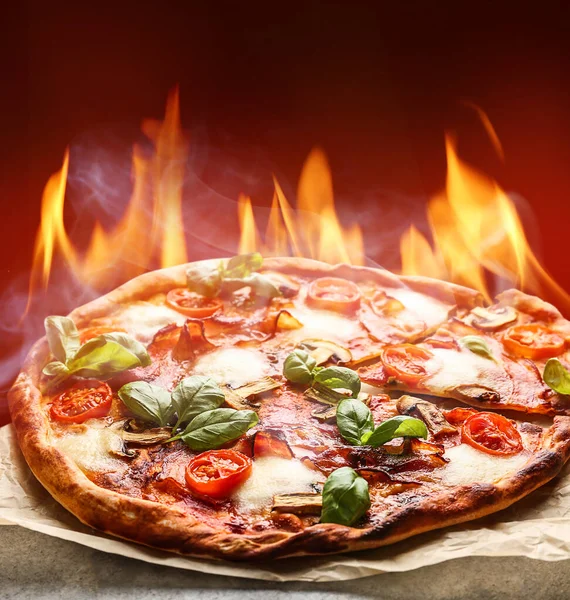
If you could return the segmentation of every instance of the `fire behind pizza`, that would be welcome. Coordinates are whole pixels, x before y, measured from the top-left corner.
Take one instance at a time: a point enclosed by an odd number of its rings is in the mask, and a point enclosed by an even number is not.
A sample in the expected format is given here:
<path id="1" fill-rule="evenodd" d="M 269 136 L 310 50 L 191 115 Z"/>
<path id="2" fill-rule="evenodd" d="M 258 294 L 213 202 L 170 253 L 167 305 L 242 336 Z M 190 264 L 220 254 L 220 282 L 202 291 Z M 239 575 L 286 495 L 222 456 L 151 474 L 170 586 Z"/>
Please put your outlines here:
<path id="1" fill-rule="evenodd" d="M 570 325 L 553 306 L 515 290 L 503 293 L 488 307 L 478 292 L 440 281 L 395 275 L 371 268 L 327 265 L 305 259 L 267 259 L 255 253 L 223 261 L 205 261 L 146 274 L 66 316 L 46 318 L 46 337 L 34 346 L 10 395 L 10 408 L 20 444 L 31 469 L 52 495 L 81 520 L 100 530 L 144 544 L 186 554 L 240 560 L 276 558 L 301 554 L 325 554 L 382 546 L 428 530 L 477 518 L 508 506 L 557 475 L 570 454 Z"/>

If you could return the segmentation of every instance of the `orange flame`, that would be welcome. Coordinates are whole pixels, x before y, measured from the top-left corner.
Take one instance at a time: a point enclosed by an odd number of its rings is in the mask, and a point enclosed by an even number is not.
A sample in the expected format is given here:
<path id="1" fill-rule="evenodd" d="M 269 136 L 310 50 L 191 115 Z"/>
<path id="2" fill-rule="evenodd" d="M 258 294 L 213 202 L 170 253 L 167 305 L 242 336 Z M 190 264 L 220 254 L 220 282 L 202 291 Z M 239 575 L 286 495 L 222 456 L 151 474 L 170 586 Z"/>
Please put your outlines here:
<path id="1" fill-rule="evenodd" d="M 435 245 L 433 249 L 421 233 L 411 227 L 401 239 L 402 273 L 409 275 L 426 275 L 448 280 L 477 289 L 489 300 L 488 275 L 495 275 L 502 283 L 539 295 L 547 295 L 561 305 L 570 306 L 570 298 L 543 268 L 530 247 L 514 203 L 496 182 L 461 161 L 457 154 L 455 141 L 447 136 L 446 149 L 448 168 L 446 190 L 428 202 L 428 217 Z"/>
<path id="2" fill-rule="evenodd" d="M 69 155 L 66 151 L 62 168 L 51 177 L 45 187 L 42 199 L 41 222 L 37 235 L 29 289 L 28 308 L 34 292 L 40 284 L 45 288 L 49 281 L 53 261 L 58 251 L 77 278 L 86 284 L 99 288 L 108 283 L 121 283 L 155 266 L 165 267 L 187 261 L 182 212 L 182 193 L 185 165 L 188 154 L 188 146 L 181 128 L 178 89 L 169 94 L 164 121 L 145 120 L 142 129 L 155 144 L 155 153 L 150 157 L 145 157 L 141 147 L 134 146 L 132 167 L 133 189 L 128 206 L 122 218 L 111 231 L 107 231 L 97 221 L 84 255 L 80 256 L 73 246 L 66 231 L 64 220 L 64 203 L 69 160 Z"/>
<path id="3" fill-rule="evenodd" d="M 275 190 L 266 231 L 264 244 L 260 239 L 250 199 L 242 196 L 237 206 L 241 233 L 239 247 L 240 252 L 258 250 L 266 256 L 281 256 L 290 254 L 312 258 L 332 263 L 341 262 L 360 265 L 364 263 L 364 253 L 362 233 L 358 225 L 343 229 L 336 213 L 334 202 L 332 180 L 329 167 L 325 154 L 319 149 L 314 149 L 309 155 L 303 167 L 299 183 L 297 198 L 297 210 L 293 209 L 287 200 L 278 182 L 274 179 Z"/>

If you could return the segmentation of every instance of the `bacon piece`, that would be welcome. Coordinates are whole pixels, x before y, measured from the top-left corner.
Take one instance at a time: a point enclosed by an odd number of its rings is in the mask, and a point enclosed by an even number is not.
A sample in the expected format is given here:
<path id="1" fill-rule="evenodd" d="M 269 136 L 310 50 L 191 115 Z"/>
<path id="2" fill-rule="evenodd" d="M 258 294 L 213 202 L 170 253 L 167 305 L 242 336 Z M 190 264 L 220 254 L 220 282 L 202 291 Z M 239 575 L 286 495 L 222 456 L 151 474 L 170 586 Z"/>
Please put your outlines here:
<path id="1" fill-rule="evenodd" d="M 282 434 L 278 431 L 263 430 L 258 432 L 255 437 L 253 452 L 255 458 L 259 458 L 265 456 L 275 456 L 288 459 L 293 459 L 293 454 Z"/>
<path id="2" fill-rule="evenodd" d="M 178 340 L 172 351 L 172 357 L 176 360 L 180 362 L 193 359 L 197 353 L 202 353 L 217 347 L 207 339 L 205 335 L 204 321 L 200 319 L 187 319 L 181 330 Z"/>

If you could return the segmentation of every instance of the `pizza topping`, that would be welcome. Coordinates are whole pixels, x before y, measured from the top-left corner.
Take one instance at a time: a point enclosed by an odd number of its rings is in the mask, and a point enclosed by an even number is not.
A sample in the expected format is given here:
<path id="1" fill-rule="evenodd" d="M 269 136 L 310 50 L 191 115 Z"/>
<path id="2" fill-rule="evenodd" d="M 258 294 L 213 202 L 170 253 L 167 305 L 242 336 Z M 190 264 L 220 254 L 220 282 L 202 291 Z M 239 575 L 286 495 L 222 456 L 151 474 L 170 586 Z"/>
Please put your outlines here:
<path id="1" fill-rule="evenodd" d="M 399 437 L 420 437 L 427 438 L 428 432 L 423 421 L 409 416 L 400 416 L 389 418 L 376 427 L 370 410 L 362 401 L 355 399 L 341 400 L 337 407 L 336 414 L 337 425 L 342 436 L 349 443 L 357 446 L 366 445 L 377 447 Z"/>
<path id="2" fill-rule="evenodd" d="M 82 423 L 88 419 L 105 417 L 111 408 L 112 398 L 112 394 L 111 390 L 107 384 L 97 380 L 86 380 L 78 382 L 71 387 L 55 397 L 51 405 L 50 414 L 55 420 L 68 423 Z"/>
<path id="3" fill-rule="evenodd" d="M 281 387 L 282 383 L 268 376 L 258 380 L 244 385 L 238 388 L 234 389 L 227 385 L 223 387 L 226 403 L 232 408 L 239 410 L 251 408 L 251 406 L 259 406 L 259 404 L 252 401 L 246 402 L 248 399 L 265 392 Z"/>
<path id="4" fill-rule="evenodd" d="M 494 360 L 493 354 L 486 341 L 481 337 L 472 335 L 468 335 L 460 338 L 459 342 L 462 347 L 466 348 L 472 352 L 487 359 Z"/>
<path id="5" fill-rule="evenodd" d="M 345 390 L 350 392 L 352 398 L 356 398 L 360 392 L 361 386 L 361 382 L 357 373 L 349 368 L 338 366 L 325 367 L 327 368 L 316 367 L 313 371 L 313 388 L 318 389 L 325 388 L 336 391 L 341 391 Z"/>
<path id="6" fill-rule="evenodd" d="M 297 295 L 301 287 L 299 283 L 292 277 L 282 273 L 273 271 L 264 271 L 263 276 L 270 280 L 277 288 L 283 297 L 288 298 L 292 298 Z"/>
<path id="7" fill-rule="evenodd" d="M 397 403 L 398 413 L 410 416 L 416 416 L 424 422 L 435 438 L 442 434 L 454 433 L 458 431 L 446 419 L 443 413 L 433 403 L 410 396 L 406 395 L 400 397 Z"/>
<path id="8" fill-rule="evenodd" d="M 388 374 L 394 377 L 399 381 L 409 384 L 416 384 L 429 375 L 427 363 L 435 357 L 429 350 L 409 344 L 402 344 L 387 347 L 382 351 L 381 358 L 382 362 Z"/>
<path id="9" fill-rule="evenodd" d="M 258 431 L 255 437 L 253 449 L 253 454 L 255 458 L 266 456 L 275 456 L 288 459 L 293 459 L 293 454 L 287 442 L 281 433 L 277 431 L 269 431 Z"/>
<path id="10" fill-rule="evenodd" d="M 114 326 L 95 326 L 83 329 L 79 332 L 81 345 L 89 340 L 96 337 L 106 333 L 113 333 L 118 332 L 127 333 L 123 328 Z"/>
<path id="11" fill-rule="evenodd" d="M 252 460 L 239 452 L 232 450 L 215 450 L 202 453 L 192 459 L 185 470 L 185 478 L 188 488 L 198 495 L 207 496 L 214 499 L 225 499 L 251 475 L 252 467 Z"/>
<path id="12" fill-rule="evenodd" d="M 43 374 L 50 378 L 45 389 L 53 389 L 72 376 L 87 378 L 106 378 L 129 369 L 150 364 L 150 358 L 143 345 L 126 334 L 120 332 L 106 333 L 90 340 L 80 346 L 77 328 L 71 319 L 64 317 L 49 317 L 45 320 L 46 334 L 51 352 L 56 359 L 44 367 Z"/>
<path id="13" fill-rule="evenodd" d="M 544 369 L 543 378 L 544 382 L 552 389 L 557 392 L 564 395 L 570 395 L 570 373 L 558 359 L 552 358 L 547 361 Z"/>
<path id="14" fill-rule="evenodd" d="M 228 384 L 235 388 L 260 379 L 267 375 L 268 369 L 267 357 L 261 352 L 255 350 L 236 347 L 226 347 L 209 353 L 199 357 L 193 367 L 193 373 L 211 377 L 219 384 Z"/>
<path id="15" fill-rule="evenodd" d="M 177 341 L 172 350 L 172 357 L 176 360 L 180 362 L 193 359 L 197 354 L 217 348 L 206 338 L 205 331 L 204 322 L 200 320 L 187 319 L 182 327 Z"/>
<path id="16" fill-rule="evenodd" d="M 372 309 L 377 315 L 384 316 L 393 316 L 405 310 L 404 304 L 395 298 L 389 296 L 383 291 L 377 291 L 369 301 L 369 303 Z"/>
<path id="17" fill-rule="evenodd" d="M 497 391 L 487 386 L 476 384 L 463 384 L 450 389 L 450 393 L 456 398 L 467 403 L 471 403 L 474 401 L 488 403 L 498 403 L 501 399 L 501 394 Z"/>
<path id="18" fill-rule="evenodd" d="M 516 321 L 518 317 L 518 313 L 514 308 L 507 306 L 493 306 L 489 307 L 474 307 L 471 312 L 465 320 L 466 323 L 485 331 L 495 331 L 508 324 Z"/>
<path id="19" fill-rule="evenodd" d="M 313 378 L 313 371 L 317 364 L 316 360 L 308 353 L 300 349 L 296 349 L 290 354 L 286 358 L 283 365 L 283 374 L 286 379 L 293 383 L 300 384 L 308 384 L 312 382 Z"/>
<path id="20" fill-rule="evenodd" d="M 503 337 L 503 343 L 506 349 L 513 354 L 534 360 L 553 357 L 562 353 L 565 348 L 565 341 L 564 337 L 542 325 L 536 324 L 529 324 L 514 326 L 507 330 Z"/>
<path id="21" fill-rule="evenodd" d="M 181 313 L 190 317 L 197 318 L 205 318 L 210 316 L 223 308 L 223 303 L 218 297 L 210 298 L 193 292 L 186 288 L 176 288 L 169 291 L 166 297 L 166 304 Z"/>
<path id="22" fill-rule="evenodd" d="M 495 413 L 478 413 L 471 416 L 463 423 L 462 430 L 462 440 L 477 449 L 495 455 L 509 455 L 521 452 L 523 448 L 521 436 L 511 421 L 504 417 Z"/>
<path id="23" fill-rule="evenodd" d="M 361 294 L 357 285 L 349 280 L 331 277 L 323 277 L 312 281 L 308 288 L 307 303 L 313 307 L 346 314 L 354 313 L 360 307 Z"/>
<path id="24" fill-rule="evenodd" d="M 308 339 L 301 342 L 300 348 L 307 351 L 315 360 L 317 365 L 321 365 L 331 360 L 336 363 L 348 363 L 352 361 L 352 355 L 349 350 L 329 340 Z"/>
<path id="25" fill-rule="evenodd" d="M 157 423 L 162 426 L 167 426 L 174 416 L 175 409 L 172 403 L 170 393 L 162 387 L 143 381 L 136 381 L 123 385 L 118 392 L 118 396 L 131 412 L 145 421 Z"/>
<path id="26" fill-rule="evenodd" d="M 194 264 L 187 269 L 187 286 L 190 291 L 212 299 L 223 292 L 230 293 L 238 291 L 248 286 L 254 295 L 269 299 L 281 295 L 277 286 L 268 278 L 256 272 L 262 266 L 262 258 L 259 252 L 232 257 L 225 265 L 223 261 L 216 265 L 211 262 Z"/>
<path id="27" fill-rule="evenodd" d="M 252 410 L 236 410 L 228 408 L 219 408 L 201 413 L 192 420 L 184 431 L 172 437 L 170 441 L 174 441 L 180 439 L 193 450 L 199 451 L 219 448 L 227 443 L 235 440 L 242 436 L 246 431 L 258 423 L 258 415 Z"/>
<path id="28" fill-rule="evenodd" d="M 239 510 L 246 512 L 259 512 L 271 507 L 274 497 L 284 494 L 303 492 L 314 492 L 314 484 L 322 479 L 322 475 L 313 469 L 306 466 L 301 461 L 273 456 L 264 456 L 253 461 L 253 468 L 251 476 L 236 492 L 232 497 Z"/>
<path id="29" fill-rule="evenodd" d="M 293 493 L 276 495 L 273 500 L 272 510 L 282 513 L 289 513 L 305 515 L 320 515 L 322 508 L 322 495 L 318 493 L 304 492 Z"/>
<path id="30" fill-rule="evenodd" d="M 222 390 L 212 378 L 204 376 L 195 375 L 190 377 L 183 379 L 174 390 L 171 395 L 171 401 L 177 416 L 176 424 L 173 429 L 174 432 L 182 425 L 191 421 L 198 415 L 207 411 L 217 409 L 225 400 L 225 396 Z"/>
<path id="31" fill-rule="evenodd" d="M 343 467 L 334 471 L 327 479 L 323 487 L 321 521 L 323 523 L 334 523 L 351 526 L 365 515 L 371 505 L 367 481 L 349 467 Z"/>

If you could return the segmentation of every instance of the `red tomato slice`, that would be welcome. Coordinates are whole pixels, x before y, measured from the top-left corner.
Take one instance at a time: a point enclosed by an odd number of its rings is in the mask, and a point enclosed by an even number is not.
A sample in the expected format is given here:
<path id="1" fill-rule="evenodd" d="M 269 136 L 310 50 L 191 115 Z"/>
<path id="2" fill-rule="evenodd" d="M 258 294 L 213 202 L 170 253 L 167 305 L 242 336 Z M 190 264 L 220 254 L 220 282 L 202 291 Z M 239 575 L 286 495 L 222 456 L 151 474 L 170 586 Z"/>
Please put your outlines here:
<path id="1" fill-rule="evenodd" d="M 254 456 L 257 458 L 264 456 L 275 456 L 292 460 L 293 456 L 291 449 L 285 440 L 280 438 L 277 433 L 265 431 L 258 431 L 255 437 L 253 451 Z"/>
<path id="2" fill-rule="evenodd" d="M 458 407 L 445 412 L 445 417 L 448 422 L 453 425 L 459 425 L 461 424 L 470 417 L 476 414 L 480 414 L 476 410 L 467 408 Z"/>
<path id="3" fill-rule="evenodd" d="M 355 311 L 360 307 L 361 293 L 357 285 L 351 281 L 339 278 L 329 277 L 325 277 L 314 280 L 311 284 L 308 289 L 307 303 L 316 308 L 325 309 L 337 312 L 346 313 L 350 313 Z"/>
<path id="4" fill-rule="evenodd" d="M 185 479 L 188 487 L 195 493 L 215 499 L 227 498 L 234 490 L 250 476 L 253 462 L 250 458 L 239 452 L 232 450 L 215 450 L 202 453 L 193 458 L 186 468 Z"/>
<path id="5" fill-rule="evenodd" d="M 434 358 L 433 354 L 427 350 L 410 344 L 400 344 L 386 347 L 382 352 L 381 359 L 387 372 L 403 383 L 415 384 L 419 382 L 429 374 L 426 364 L 428 361 Z"/>
<path id="6" fill-rule="evenodd" d="M 99 336 L 103 334 L 110 333 L 120 332 L 124 333 L 125 329 L 119 327 L 101 326 L 95 326 L 83 330 L 79 332 L 80 338 L 80 343 L 82 344 L 89 340 Z"/>
<path id="7" fill-rule="evenodd" d="M 565 339 L 560 335 L 539 324 L 517 325 L 507 330 L 503 338 L 503 344 L 508 351 L 516 355 L 531 359 L 536 359 L 549 358 L 560 355 L 564 351 L 565 345 Z"/>
<path id="8" fill-rule="evenodd" d="M 54 419 L 62 422 L 75 423 L 81 423 L 92 418 L 98 418 L 106 416 L 110 409 L 112 401 L 112 392 L 110 388 L 106 383 L 96 380 L 86 380 L 78 382 L 54 398 L 51 407 L 51 415 Z"/>
<path id="9" fill-rule="evenodd" d="M 495 455 L 511 455 L 520 452 L 523 448 L 521 436 L 516 428 L 511 421 L 501 415 L 485 412 L 473 415 L 466 420 L 462 427 L 462 441 L 481 451 Z"/>
<path id="10" fill-rule="evenodd" d="M 194 318 L 202 318 L 209 317 L 222 308 L 222 301 L 218 298 L 208 298 L 190 291 L 186 288 L 177 288 L 169 291 L 166 297 L 166 303 L 172 308 L 181 313 Z"/>

